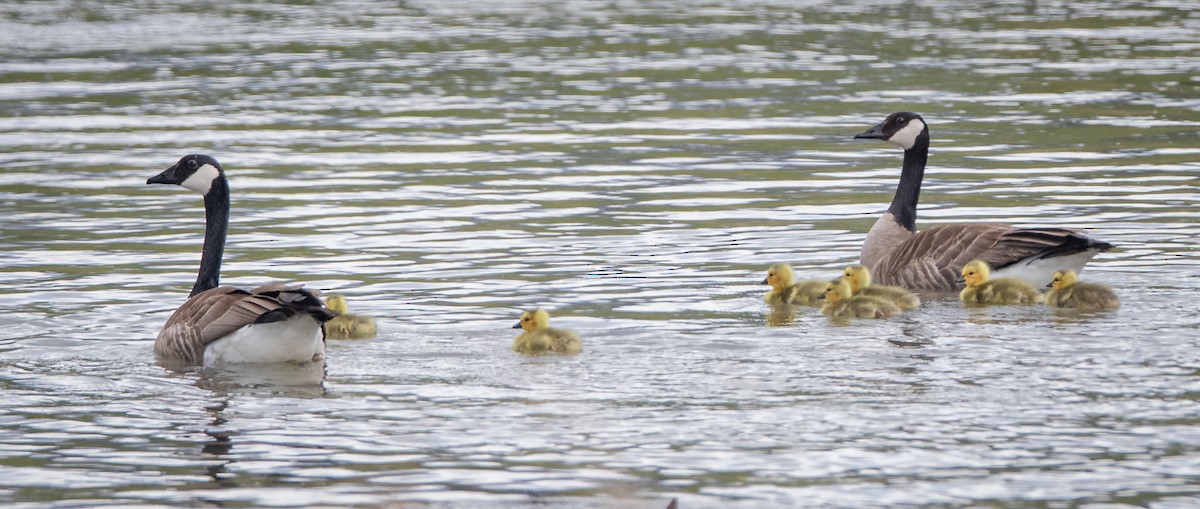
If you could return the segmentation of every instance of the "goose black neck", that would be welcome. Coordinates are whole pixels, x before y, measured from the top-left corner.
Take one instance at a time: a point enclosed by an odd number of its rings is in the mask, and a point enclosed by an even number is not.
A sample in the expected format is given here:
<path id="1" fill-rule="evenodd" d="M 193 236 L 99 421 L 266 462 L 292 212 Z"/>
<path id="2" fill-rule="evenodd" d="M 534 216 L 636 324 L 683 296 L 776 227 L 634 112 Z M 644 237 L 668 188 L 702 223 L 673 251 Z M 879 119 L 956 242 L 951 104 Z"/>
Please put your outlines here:
<path id="1" fill-rule="evenodd" d="M 916 138 L 913 146 L 904 152 L 903 166 L 900 179 L 892 202 L 888 211 L 899 225 L 912 232 L 916 231 L 917 206 L 925 169 L 928 157 L 929 139 L 927 133 L 923 133 Z"/>
<path id="2" fill-rule="evenodd" d="M 230 198 L 227 180 L 223 175 L 214 180 L 208 193 L 204 197 L 206 220 L 205 237 L 202 252 L 202 256 L 198 276 L 191 292 L 191 296 L 219 286 L 219 280 L 224 248 L 227 235 L 230 207 Z"/>

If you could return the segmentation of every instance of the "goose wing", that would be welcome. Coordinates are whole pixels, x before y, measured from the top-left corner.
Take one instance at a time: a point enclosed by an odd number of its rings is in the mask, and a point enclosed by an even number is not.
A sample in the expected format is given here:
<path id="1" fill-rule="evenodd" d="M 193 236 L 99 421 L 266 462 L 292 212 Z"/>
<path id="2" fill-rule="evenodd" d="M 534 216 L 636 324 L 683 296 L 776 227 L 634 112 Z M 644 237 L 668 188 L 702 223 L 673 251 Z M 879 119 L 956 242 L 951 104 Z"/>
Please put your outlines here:
<path id="1" fill-rule="evenodd" d="M 319 298 L 319 292 L 303 288 L 299 285 L 271 284 L 247 291 L 233 287 L 218 287 L 200 293 L 191 297 L 173 313 L 164 325 L 156 340 L 155 351 L 160 356 L 178 359 L 191 363 L 199 363 L 203 360 L 205 348 L 211 343 L 247 325 L 284 320 L 299 313 L 307 313 L 322 323 L 337 315 L 325 307 Z"/>
<path id="2" fill-rule="evenodd" d="M 1095 240 L 1077 231 L 1063 228 L 1016 228 L 1003 224 L 971 223 L 936 226 L 919 232 L 901 244 L 879 263 L 875 270 L 876 278 L 880 284 L 895 285 L 918 291 L 948 291 L 961 287 L 956 281 L 964 265 L 974 259 L 981 259 L 994 269 L 999 269 L 1027 258 L 1039 259 L 1073 254 L 1091 250 L 1105 250 L 1111 248 L 1111 244 Z"/>

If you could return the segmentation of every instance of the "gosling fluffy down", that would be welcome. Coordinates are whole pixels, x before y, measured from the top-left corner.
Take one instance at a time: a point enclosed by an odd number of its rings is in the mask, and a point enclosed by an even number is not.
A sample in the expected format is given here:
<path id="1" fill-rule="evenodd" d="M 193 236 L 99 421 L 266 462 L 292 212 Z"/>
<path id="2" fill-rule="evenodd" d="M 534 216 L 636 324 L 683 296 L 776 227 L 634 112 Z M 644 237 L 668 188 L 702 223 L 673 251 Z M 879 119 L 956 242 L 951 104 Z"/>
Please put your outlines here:
<path id="1" fill-rule="evenodd" d="M 530 311 L 525 311 L 513 328 L 525 330 L 515 340 L 512 347 L 515 352 L 526 354 L 554 353 L 569 354 L 575 354 L 580 352 L 582 348 L 581 341 L 577 334 L 569 330 L 549 328 L 549 313 L 540 308 Z"/>
<path id="2" fill-rule="evenodd" d="M 897 286 L 873 285 L 869 269 L 862 265 L 852 265 L 844 269 L 842 278 L 850 287 L 852 296 L 862 295 L 879 298 L 893 303 L 903 310 L 913 310 L 918 308 L 921 303 L 920 299 L 917 295 Z"/>
<path id="3" fill-rule="evenodd" d="M 763 297 L 765 302 L 772 305 L 785 304 L 803 305 L 816 307 L 821 305 L 820 296 L 823 292 L 826 285 L 826 281 L 807 280 L 795 283 L 793 271 L 790 265 L 785 263 L 769 266 L 767 277 L 760 284 L 767 284 L 773 288 Z"/>
<path id="4" fill-rule="evenodd" d="M 1116 310 L 1120 305 L 1119 299 L 1109 287 L 1099 284 L 1079 282 L 1077 274 L 1072 270 L 1055 272 L 1052 282 L 1047 285 L 1050 289 L 1045 296 L 1045 302 L 1050 306 L 1092 311 L 1101 310 Z"/>
<path id="5" fill-rule="evenodd" d="M 326 307 L 340 315 L 324 323 L 326 337 L 333 339 L 367 339 L 376 337 L 377 330 L 374 318 L 367 316 L 349 314 L 345 297 L 340 295 L 330 295 L 326 300 Z"/>
<path id="6" fill-rule="evenodd" d="M 821 312 L 826 315 L 832 317 L 865 318 L 888 318 L 900 313 L 900 308 L 891 302 L 879 298 L 861 295 L 852 296 L 850 292 L 850 286 L 841 279 L 826 283 L 822 298 L 827 302 L 821 308 Z"/>
<path id="7" fill-rule="evenodd" d="M 1034 304 L 1042 302 L 1043 296 L 1037 289 L 1022 280 L 1011 278 L 1001 278 L 990 280 L 991 268 L 981 260 L 973 260 L 965 265 L 961 271 L 962 279 L 966 286 L 960 294 L 960 300 L 966 305 L 1011 305 Z"/>

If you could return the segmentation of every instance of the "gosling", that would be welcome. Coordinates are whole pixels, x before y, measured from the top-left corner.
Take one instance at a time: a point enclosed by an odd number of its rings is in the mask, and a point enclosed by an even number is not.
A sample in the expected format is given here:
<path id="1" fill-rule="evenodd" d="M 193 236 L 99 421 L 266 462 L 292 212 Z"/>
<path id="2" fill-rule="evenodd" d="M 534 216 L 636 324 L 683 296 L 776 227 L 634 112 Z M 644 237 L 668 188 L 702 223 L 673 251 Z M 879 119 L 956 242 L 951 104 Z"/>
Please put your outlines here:
<path id="1" fill-rule="evenodd" d="M 849 284 L 841 280 L 827 282 L 821 297 L 826 302 L 821 308 L 822 313 L 831 317 L 869 318 L 888 318 L 900 313 L 900 309 L 896 304 L 879 298 L 862 295 L 852 296 Z"/>
<path id="2" fill-rule="evenodd" d="M 326 300 L 326 307 L 340 315 L 324 323 L 326 338 L 337 339 L 367 339 L 376 337 L 377 330 L 374 318 L 368 316 L 349 314 L 345 297 L 341 295 L 330 295 Z"/>
<path id="3" fill-rule="evenodd" d="M 1042 302 L 1043 296 L 1037 289 L 1022 280 L 1011 278 L 1002 278 L 990 280 L 990 267 L 981 260 L 973 260 L 965 265 L 961 272 L 962 280 L 967 285 L 960 294 L 960 298 L 963 303 L 969 305 L 1013 305 L 1034 304 Z"/>
<path id="4" fill-rule="evenodd" d="M 1046 286 L 1051 288 L 1045 296 L 1046 303 L 1051 306 L 1063 308 L 1071 308 L 1090 311 L 1109 310 L 1116 310 L 1120 305 L 1119 299 L 1109 287 L 1098 284 L 1078 282 L 1078 275 L 1072 270 L 1055 272 L 1052 282 Z"/>
<path id="5" fill-rule="evenodd" d="M 566 354 L 575 354 L 580 352 L 582 348 L 579 336 L 572 331 L 548 327 L 549 313 L 540 308 L 530 311 L 525 311 L 513 328 L 525 330 L 514 341 L 512 349 L 516 352 L 526 354 L 538 354 L 548 352 Z"/>
<path id="6" fill-rule="evenodd" d="M 918 308 L 921 302 L 918 296 L 900 287 L 880 285 L 872 285 L 870 272 L 868 268 L 862 265 L 853 265 L 846 268 L 843 272 L 842 278 L 850 287 L 852 296 L 862 295 L 879 298 L 893 303 L 903 310 L 913 310 Z"/>
<path id="7" fill-rule="evenodd" d="M 785 263 L 769 266 L 767 277 L 760 284 L 767 284 L 773 288 L 764 296 L 764 301 L 769 305 L 788 304 L 802 305 L 816 307 L 821 305 L 820 296 L 824 290 L 826 281 L 807 280 L 796 283 L 791 266 Z"/>

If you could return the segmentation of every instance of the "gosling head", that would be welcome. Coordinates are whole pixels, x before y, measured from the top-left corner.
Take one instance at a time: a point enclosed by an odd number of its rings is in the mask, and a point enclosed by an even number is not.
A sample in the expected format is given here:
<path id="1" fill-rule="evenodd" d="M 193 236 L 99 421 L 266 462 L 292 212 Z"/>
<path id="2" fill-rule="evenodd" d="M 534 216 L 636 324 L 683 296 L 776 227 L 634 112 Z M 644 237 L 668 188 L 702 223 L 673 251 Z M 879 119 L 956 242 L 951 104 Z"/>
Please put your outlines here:
<path id="1" fill-rule="evenodd" d="M 897 145 L 907 151 L 917 145 L 920 140 L 928 147 L 929 135 L 927 126 L 920 115 L 910 112 L 897 112 L 890 115 L 882 122 L 868 130 L 854 136 L 855 138 L 878 139 L 884 140 Z"/>
<path id="2" fill-rule="evenodd" d="M 986 263 L 981 260 L 973 260 L 964 266 L 961 273 L 963 282 L 970 287 L 975 287 L 986 283 L 990 277 L 990 268 Z"/>
<path id="3" fill-rule="evenodd" d="M 179 185 L 202 195 L 208 195 L 217 183 L 225 179 L 223 169 L 215 159 L 207 155 L 193 154 L 182 157 L 177 163 L 155 176 L 148 179 L 146 184 L 172 184 Z"/>
<path id="4" fill-rule="evenodd" d="M 1068 287 L 1076 283 L 1078 280 L 1077 274 L 1072 270 L 1068 270 L 1064 271 L 1060 271 L 1055 273 L 1051 282 L 1046 286 L 1056 290 L 1060 290 Z"/>
<path id="5" fill-rule="evenodd" d="M 515 329 L 522 329 L 528 332 L 531 332 L 548 327 L 549 315 L 545 310 L 538 308 L 533 310 L 523 312 L 518 322 L 512 327 Z"/>
<path id="6" fill-rule="evenodd" d="M 844 281 L 839 279 L 827 283 L 823 292 L 818 298 L 823 299 L 832 304 L 851 297 L 851 292 L 849 284 Z"/>
<path id="7" fill-rule="evenodd" d="M 794 275 L 791 266 L 785 263 L 780 263 L 769 267 L 767 277 L 763 280 L 761 284 L 768 284 L 774 289 L 781 289 L 790 286 L 794 283 Z"/>
<path id="8" fill-rule="evenodd" d="M 339 314 L 348 314 L 348 309 L 345 297 L 338 294 L 331 294 L 326 299 L 326 307 Z"/>
<path id="9" fill-rule="evenodd" d="M 852 294 L 855 294 L 863 288 L 870 286 L 871 282 L 871 276 L 868 268 L 862 265 L 854 265 L 845 267 L 841 280 L 846 282 L 849 286 Z"/>

